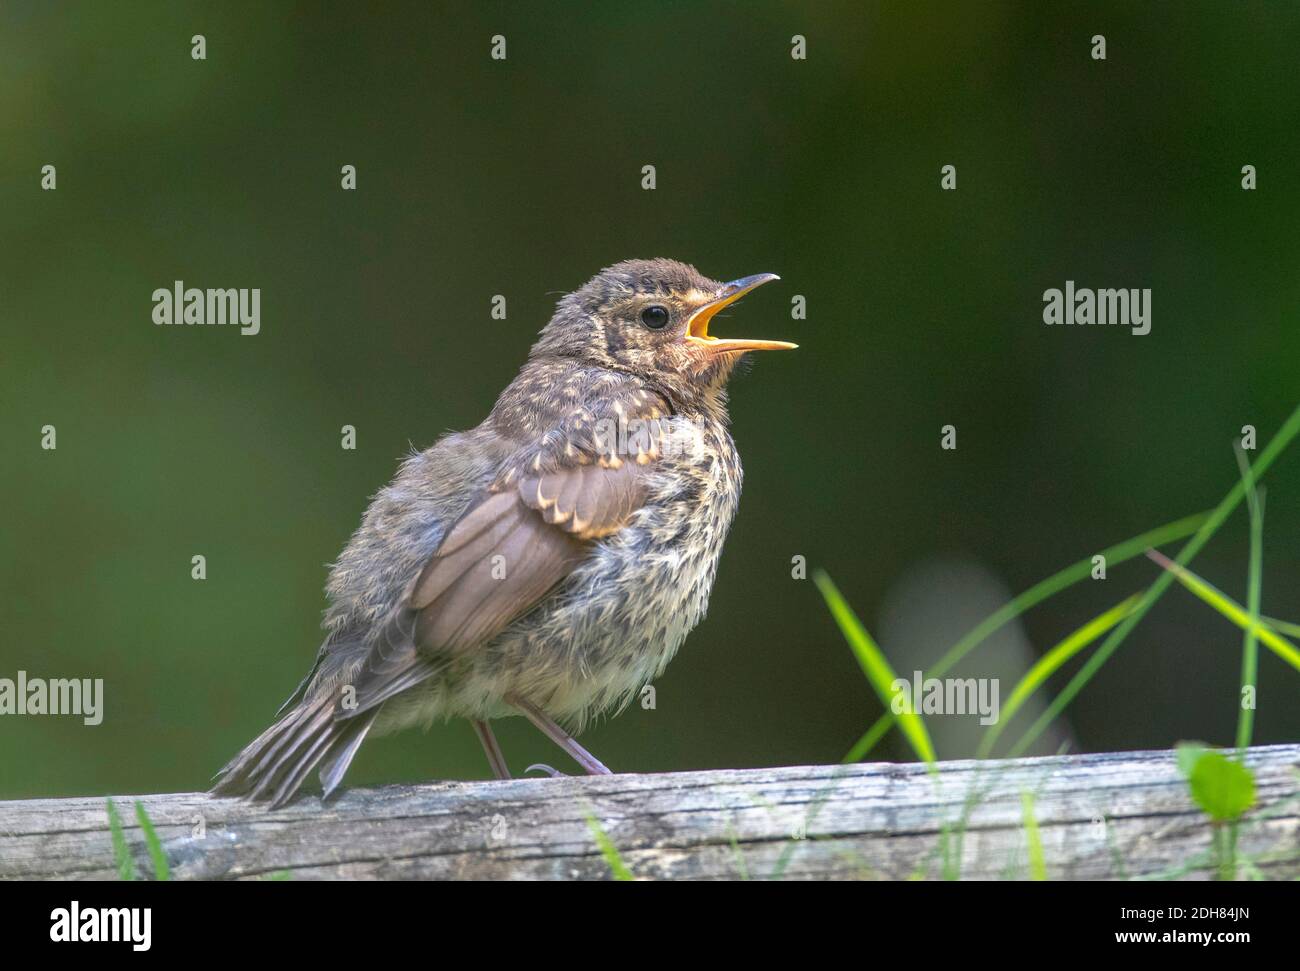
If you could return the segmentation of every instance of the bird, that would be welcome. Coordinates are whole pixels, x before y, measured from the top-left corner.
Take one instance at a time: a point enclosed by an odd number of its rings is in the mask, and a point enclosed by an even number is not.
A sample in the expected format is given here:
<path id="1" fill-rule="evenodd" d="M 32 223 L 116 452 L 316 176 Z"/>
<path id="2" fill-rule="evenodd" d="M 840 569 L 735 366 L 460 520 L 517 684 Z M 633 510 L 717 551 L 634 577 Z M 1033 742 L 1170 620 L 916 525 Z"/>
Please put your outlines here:
<path id="1" fill-rule="evenodd" d="M 661 258 L 619 261 L 560 299 L 519 372 L 479 426 L 447 435 L 403 460 L 393 480 L 372 498 L 354 534 L 329 572 L 323 638 L 313 666 L 267 728 L 218 772 L 211 793 L 283 807 L 316 771 L 326 799 L 336 790 L 365 738 L 460 717 L 472 722 L 495 778 L 512 778 L 490 722 L 504 717 L 525 716 L 590 775 L 611 772 L 575 739 L 595 716 L 618 713 L 662 672 L 705 613 L 723 545 L 739 504 L 743 466 L 729 430 L 727 384 L 739 360 L 749 352 L 796 348 L 791 342 L 718 337 L 708 331 L 716 313 L 777 276 L 768 272 L 719 283 L 681 261 Z"/>

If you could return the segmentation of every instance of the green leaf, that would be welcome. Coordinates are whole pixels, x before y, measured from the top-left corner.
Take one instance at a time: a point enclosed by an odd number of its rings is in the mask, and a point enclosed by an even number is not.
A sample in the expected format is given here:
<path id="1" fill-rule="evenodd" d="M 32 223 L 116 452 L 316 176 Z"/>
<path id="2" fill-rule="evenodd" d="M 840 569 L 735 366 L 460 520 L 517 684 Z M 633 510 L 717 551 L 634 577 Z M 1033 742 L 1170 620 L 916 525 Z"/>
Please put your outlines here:
<path id="1" fill-rule="evenodd" d="M 136 877 L 135 866 L 127 843 L 118 811 L 112 799 L 108 797 L 106 805 L 115 866 L 121 879 L 125 881 L 133 881 Z"/>
<path id="2" fill-rule="evenodd" d="M 901 729 L 919 758 L 932 766 L 935 761 L 935 754 L 928 732 L 920 715 L 912 710 L 909 692 L 895 690 L 894 683 L 897 679 L 884 654 L 847 604 L 827 574 L 819 569 L 814 575 L 814 580 L 844 636 L 853 651 L 869 682 L 892 717 L 896 719 Z M 901 712 L 896 712 L 894 705 L 896 697 L 900 701 Z"/>
<path id="3" fill-rule="evenodd" d="M 153 866 L 155 879 L 162 881 L 170 880 L 170 869 L 166 854 L 154 827 L 141 801 L 136 800 L 134 804 L 137 818 L 141 827 L 146 844 Z"/>
<path id="4" fill-rule="evenodd" d="M 1190 779 L 1192 773 L 1197 762 L 1204 753 L 1210 750 L 1210 746 L 1200 742 L 1179 742 L 1175 748 L 1177 767 L 1184 778 Z"/>
<path id="5" fill-rule="evenodd" d="M 1255 803 L 1255 790 L 1253 774 L 1247 767 L 1215 750 L 1202 750 L 1192 764 L 1188 780 L 1192 798 L 1201 809 L 1217 822 L 1236 820 Z"/>

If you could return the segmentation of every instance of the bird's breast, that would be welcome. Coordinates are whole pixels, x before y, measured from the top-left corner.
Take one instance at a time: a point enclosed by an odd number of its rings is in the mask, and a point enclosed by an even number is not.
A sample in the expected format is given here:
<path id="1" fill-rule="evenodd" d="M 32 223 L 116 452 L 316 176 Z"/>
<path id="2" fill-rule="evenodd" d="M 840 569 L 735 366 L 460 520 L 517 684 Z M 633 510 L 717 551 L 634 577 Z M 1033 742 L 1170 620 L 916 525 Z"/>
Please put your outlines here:
<path id="1" fill-rule="evenodd" d="M 620 531 L 593 544 L 591 555 L 544 602 L 486 647 L 475 667 L 481 686 L 509 684 L 509 689 L 533 698 L 554 716 L 579 726 L 589 715 L 624 705 L 640 688 L 662 672 L 689 633 L 704 616 L 723 544 L 738 506 L 742 469 L 730 434 L 720 424 L 674 421 L 673 438 L 648 472 L 648 499 Z"/>

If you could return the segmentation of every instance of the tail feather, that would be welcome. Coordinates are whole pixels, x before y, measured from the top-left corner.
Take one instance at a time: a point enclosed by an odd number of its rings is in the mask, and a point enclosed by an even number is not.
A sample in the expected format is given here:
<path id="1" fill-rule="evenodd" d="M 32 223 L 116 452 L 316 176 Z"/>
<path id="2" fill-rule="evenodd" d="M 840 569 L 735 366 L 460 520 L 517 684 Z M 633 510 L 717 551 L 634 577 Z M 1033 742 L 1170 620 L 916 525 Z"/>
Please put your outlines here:
<path id="1" fill-rule="evenodd" d="M 311 672 L 277 714 L 277 720 L 224 767 L 211 791 L 219 795 L 242 795 L 256 801 L 269 801 L 274 809 L 288 802 L 318 765 L 326 796 L 335 790 L 386 701 L 437 674 L 442 667 L 421 655 L 413 640 L 414 612 L 404 605 L 398 605 L 372 644 L 331 637 L 322 647 Z M 338 693 L 333 686 L 345 682 L 355 690 L 354 705 L 347 708 L 336 707 Z"/>
<path id="2" fill-rule="evenodd" d="M 333 698 L 328 694 L 293 708 L 247 746 L 218 773 L 218 779 L 211 791 L 215 795 L 244 796 L 256 801 L 269 801 L 272 808 L 278 808 L 288 802 L 303 784 L 312 770 L 324 760 L 321 776 L 327 795 L 336 788 L 379 712 L 378 706 L 354 718 L 338 719 L 334 710 Z"/>
<path id="3" fill-rule="evenodd" d="M 319 772 L 319 779 L 323 788 L 324 797 L 328 797 L 337 788 L 361 744 L 367 735 L 375 719 L 377 711 L 373 714 L 360 720 L 350 720 L 325 754 Z"/>
<path id="4" fill-rule="evenodd" d="M 333 741 L 334 731 L 328 730 L 315 730 L 303 747 L 280 761 L 285 771 L 272 773 L 253 794 L 253 798 L 269 797 L 271 808 L 277 808 L 289 801 L 305 781 L 308 775 L 323 757 Z"/>
<path id="5" fill-rule="evenodd" d="M 255 801 L 270 799 L 274 807 L 280 800 L 280 792 L 284 782 L 298 772 L 304 761 L 309 759 L 327 741 L 333 717 L 333 704 L 318 704 L 307 707 L 303 717 L 287 737 L 288 745 L 281 741 L 249 770 L 259 779 L 249 795 Z"/>

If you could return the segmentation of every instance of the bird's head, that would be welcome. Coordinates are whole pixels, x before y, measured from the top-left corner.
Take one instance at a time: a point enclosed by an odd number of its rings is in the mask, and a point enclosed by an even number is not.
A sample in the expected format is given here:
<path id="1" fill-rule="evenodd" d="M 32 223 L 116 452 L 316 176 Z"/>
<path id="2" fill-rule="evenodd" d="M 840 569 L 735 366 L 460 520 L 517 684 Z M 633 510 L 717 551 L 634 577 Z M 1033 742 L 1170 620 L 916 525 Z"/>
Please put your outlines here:
<path id="1" fill-rule="evenodd" d="M 693 267 L 670 259 L 628 260 L 603 270 L 579 289 L 562 299 L 552 320 L 543 330 L 532 352 L 533 358 L 553 356 L 577 357 L 590 364 L 632 372 L 686 397 L 720 391 L 738 360 L 748 351 L 792 349 L 797 345 L 782 341 L 716 337 L 710 333 L 710 322 L 715 314 L 755 288 L 778 278 L 769 272 L 724 283 L 704 277 Z"/>

